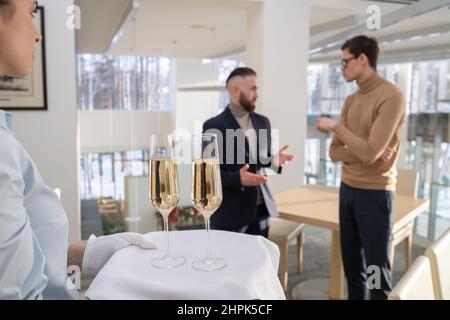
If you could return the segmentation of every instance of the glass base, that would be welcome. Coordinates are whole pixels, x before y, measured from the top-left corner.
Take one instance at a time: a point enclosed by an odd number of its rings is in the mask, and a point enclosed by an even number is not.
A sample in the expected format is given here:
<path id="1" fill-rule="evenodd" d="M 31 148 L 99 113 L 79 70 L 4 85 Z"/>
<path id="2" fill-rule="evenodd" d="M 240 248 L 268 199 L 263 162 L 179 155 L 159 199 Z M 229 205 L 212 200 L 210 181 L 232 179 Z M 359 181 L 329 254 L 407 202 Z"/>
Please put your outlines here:
<path id="1" fill-rule="evenodd" d="M 227 263 L 225 259 L 216 257 L 205 257 L 205 258 L 197 260 L 192 263 L 192 267 L 197 270 L 202 271 L 213 271 L 225 268 L 227 265 Z"/>
<path id="2" fill-rule="evenodd" d="M 184 264 L 186 259 L 182 256 L 178 255 L 165 255 L 165 256 L 158 258 L 153 259 L 151 262 L 152 266 L 156 267 L 157 268 L 172 268 L 180 266 Z"/>

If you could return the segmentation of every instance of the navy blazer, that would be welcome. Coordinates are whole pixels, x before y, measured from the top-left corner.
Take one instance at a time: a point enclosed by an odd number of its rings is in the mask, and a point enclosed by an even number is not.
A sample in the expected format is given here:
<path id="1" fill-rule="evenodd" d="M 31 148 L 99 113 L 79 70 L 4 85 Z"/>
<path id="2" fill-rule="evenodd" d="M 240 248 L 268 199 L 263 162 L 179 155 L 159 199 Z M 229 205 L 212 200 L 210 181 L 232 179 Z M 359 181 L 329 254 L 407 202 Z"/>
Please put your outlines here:
<path id="1" fill-rule="evenodd" d="M 271 140 L 271 128 L 269 119 L 262 115 L 255 113 L 250 113 L 250 117 L 257 134 L 257 156 L 256 163 L 249 163 L 249 146 L 248 141 L 243 131 L 231 112 L 228 106 L 224 111 L 215 117 L 209 119 L 203 125 L 203 132 L 218 133 L 222 138 L 218 138 L 223 198 L 222 203 L 218 210 L 211 216 L 211 223 L 213 228 L 239 229 L 249 224 L 254 218 L 256 214 L 257 204 L 257 187 L 246 187 L 241 184 L 239 171 L 245 164 L 249 164 L 249 172 L 255 173 L 262 168 L 272 168 Z M 238 153 L 238 148 L 241 155 L 245 155 L 239 158 Z M 281 173 L 281 168 L 279 168 L 277 173 Z M 245 146 L 241 143 L 245 140 Z M 241 141 L 240 145 L 237 141 Z"/>

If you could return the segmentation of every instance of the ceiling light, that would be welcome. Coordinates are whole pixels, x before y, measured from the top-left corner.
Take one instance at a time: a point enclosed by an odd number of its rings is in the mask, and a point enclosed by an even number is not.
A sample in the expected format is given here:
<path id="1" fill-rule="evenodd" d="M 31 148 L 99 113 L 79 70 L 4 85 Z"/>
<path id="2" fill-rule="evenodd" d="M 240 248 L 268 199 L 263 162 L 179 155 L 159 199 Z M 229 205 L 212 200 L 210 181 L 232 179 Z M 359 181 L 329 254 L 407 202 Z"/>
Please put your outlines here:
<path id="1" fill-rule="evenodd" d="M 308 54 L 311 55 L 319 53 L 322 51 L 322 48 L 320 47 L 309 51 Z"/>

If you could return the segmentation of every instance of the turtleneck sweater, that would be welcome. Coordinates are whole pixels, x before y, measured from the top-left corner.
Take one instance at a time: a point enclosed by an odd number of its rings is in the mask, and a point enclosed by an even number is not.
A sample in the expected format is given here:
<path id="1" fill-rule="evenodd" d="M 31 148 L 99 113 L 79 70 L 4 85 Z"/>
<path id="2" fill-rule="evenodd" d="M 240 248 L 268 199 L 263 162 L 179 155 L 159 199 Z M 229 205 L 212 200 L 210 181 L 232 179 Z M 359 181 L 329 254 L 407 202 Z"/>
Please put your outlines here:
<path id="1" fill-rule="evenodd" d="M 231 112 L 243 131 L 248 140 L 249 148 L 249 154 L 252 161 L 256 161 L 257 157 L 257 134 L 255 130 L 251 120 L 250 113 L 246 111 L 243 107 L 233 104 L 235 103 L 230 103 L 229 106 Z M 257 205 L 263 203 L 263 198 L 261 194 L 260 188 L 258 186 L 257 191 Z"/>
<path id="2" fill-rule="evenodd" d="M 351 187 L 363 189 L 395 191 L 397 172 L 396 167 L 401 139 L 400 138 L 405 119 L 405 99 L 399 88 L 379 76 L 375 71 L 369 78 L 359 84 L 359 90 L 346 99 L 339 122 L 333 129 L 334 134 L 330 149 L 330 159 L 343 162 L 342 175 L 342 181 Z M 388 147 L 393 148 L 395 152 L 389 161 L 382 160 L 381 156 Z"/>

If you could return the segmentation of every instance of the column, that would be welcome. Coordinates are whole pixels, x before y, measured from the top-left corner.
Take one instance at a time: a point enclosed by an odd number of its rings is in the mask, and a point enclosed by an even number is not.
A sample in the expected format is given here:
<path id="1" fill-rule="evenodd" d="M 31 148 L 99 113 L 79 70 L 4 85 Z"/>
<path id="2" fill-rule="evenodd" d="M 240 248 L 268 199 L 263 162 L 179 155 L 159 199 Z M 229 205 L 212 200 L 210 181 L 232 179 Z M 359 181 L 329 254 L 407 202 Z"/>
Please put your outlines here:
<path id="1" fill-rule="evenodd" d="M 260 86 L 260 98 L 257 107 L 257 112 L 261 113 L 271 119 L 272 129 L 279 129 L 279 143 L 277 143 L 277 135 L 273 136 L 275 144 L 276 151 L 285 144 L 289 144 L 289 151 L 296 156 L 295 160 L 286 166 L 281 176 L 271 176 L 271 185 L 276 193 L 285 190 L 304 184 L 304 155 L 307 126 L 307 73 L 309 42 L 309 20 L 310 12 L 308 4 L 297 0 L 266 0 L 258 5 L 249 9 L 246 51 L 246 65 L 253 68 L 257 72 Z"/>

